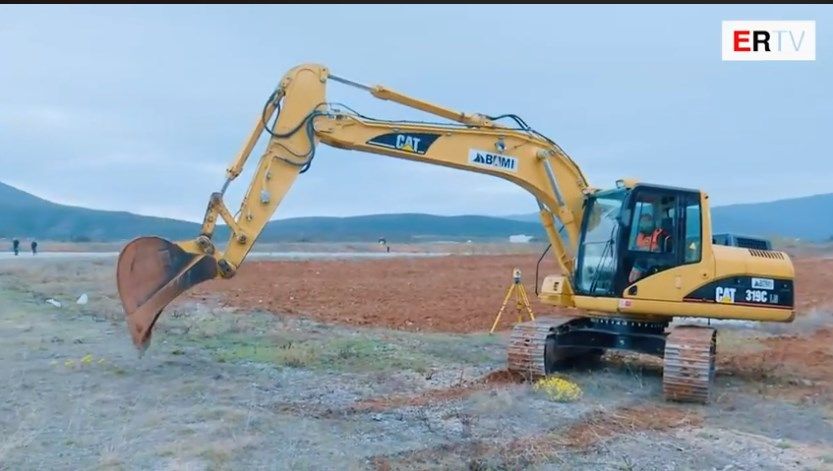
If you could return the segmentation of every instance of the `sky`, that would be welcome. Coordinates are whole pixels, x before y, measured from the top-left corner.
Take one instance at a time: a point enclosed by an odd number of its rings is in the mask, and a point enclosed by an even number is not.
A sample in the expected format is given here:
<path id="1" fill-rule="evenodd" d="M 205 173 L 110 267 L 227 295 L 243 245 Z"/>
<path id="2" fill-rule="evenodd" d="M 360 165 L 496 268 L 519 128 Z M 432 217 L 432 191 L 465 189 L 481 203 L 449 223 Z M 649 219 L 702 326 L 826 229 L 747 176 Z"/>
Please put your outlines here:
<path id="1" fill-rule="evenodd" d="M 362 83 L 379 84 L 458 110 L 488 114 L 516 113 L 567 151 L 595 187 L 611 187 L 619 177 L 633 177 L 646 182 L 702 189 L 710 194 L 713 205 L 763 201 L 833 192 L 833 63 L 833 6 L 496 6 L 469 5 L 353 6 L 51 6 L 0 6 L 0 181 L 63 204 L 200 221 L 211 193 L 221 188 L 225 169 L 242 144 L 264 102 L 284 73 L 297 64 L 313 62 L 327 65 L 333 73 Z M 537 211 L 535 199 L 521 188 L 500 178 L 320 145 L 311 169 L 296 181 L 274 218 L 408 212 L 504 215 Z M 721 60 L 721 20 L 816 20 L 817 61 L 810 62 L 725 62 Z M 423 119 L 427 116 L 338 84 L 328 85 L 328 100 L 344 102 L 363 114 L 386 119 Z M 232 184 L 226 203 L 235 211 L 248 184 L 249 170 Z M 265 138 L 248 163 L 253 170 Z"/>

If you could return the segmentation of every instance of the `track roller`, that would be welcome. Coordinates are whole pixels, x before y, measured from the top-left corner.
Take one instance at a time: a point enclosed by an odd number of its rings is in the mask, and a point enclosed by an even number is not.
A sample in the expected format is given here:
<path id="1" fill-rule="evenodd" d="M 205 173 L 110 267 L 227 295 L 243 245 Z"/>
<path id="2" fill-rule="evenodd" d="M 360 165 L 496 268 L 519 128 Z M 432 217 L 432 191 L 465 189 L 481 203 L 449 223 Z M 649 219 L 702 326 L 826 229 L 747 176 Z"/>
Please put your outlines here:
<path id="1" fill-rule="evenodd" d="M 554 328 L 564 322 L 560 319 L 544 318 L 539 318 L 534 321 L 525 322 L 516 324 L 512 331 L 508 348 L 508 370 L 520 373 L 529 380 L 545 376 L 547 372 L 545 364 L 545 350 L 548 337 Z"/>
<path id="2" fill-rule="evenodd" d="M 510 339 L 508 351 L 508 369 L 519 373 L 529 379 L 534 379 L 571 366 L 579 362 L 591 362 L 601 357 L 604 353 L 604 348 L 559 345 L 559 337 L 574 324 L 584 320 L 573 318 L 539 318 L 534 321 L 519 323 L 513 329 Z"/>
<path id="3" fill-rule="evenodd" d="M 705 404 L 711 401 L 715 372 L 716 340 L 716 331 L 710 328 L 695 326 L 681 326 L 672 329 L 666 339 L 663 370 L 663 394 L 666 400 L 682 402 L 691 402 Z"/>

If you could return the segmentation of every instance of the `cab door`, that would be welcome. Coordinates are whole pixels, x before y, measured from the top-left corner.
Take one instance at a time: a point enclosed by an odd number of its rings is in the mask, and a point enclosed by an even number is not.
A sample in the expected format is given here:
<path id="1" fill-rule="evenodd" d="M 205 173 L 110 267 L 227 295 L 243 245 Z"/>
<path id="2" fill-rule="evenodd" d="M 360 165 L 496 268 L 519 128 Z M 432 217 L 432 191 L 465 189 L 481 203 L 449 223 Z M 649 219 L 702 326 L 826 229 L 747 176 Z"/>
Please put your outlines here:
<path id="1" fill-rule="evenodd" d="M 688 263 L 694 263 L 700 261 L 701 230 L 699 194 L 690 191 L 662 188 L 638 186 L 634 189 L 623 213 L 624 225 L 621 236 L 620 245 L 623 249 L 621 253 L 616 285 L 620 294 L 627 289 L 629 295 L 636 295 L 639 281 L 678 266 Z"/>

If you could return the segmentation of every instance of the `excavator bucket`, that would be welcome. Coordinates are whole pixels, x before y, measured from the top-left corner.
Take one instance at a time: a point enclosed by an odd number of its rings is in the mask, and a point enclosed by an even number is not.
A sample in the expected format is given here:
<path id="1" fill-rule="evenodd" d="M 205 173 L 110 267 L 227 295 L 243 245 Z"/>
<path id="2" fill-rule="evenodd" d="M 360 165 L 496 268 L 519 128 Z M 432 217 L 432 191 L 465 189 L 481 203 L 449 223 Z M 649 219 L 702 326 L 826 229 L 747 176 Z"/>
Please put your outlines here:
<path id="1" fill-rule="evenodd" d="M 176 244 L 158 237 L 142 237 L 132 241 L 124 247 L 119 257 L 117 265 L 117 287 L 125 312 L 128 328 L 134 344 L 141 353 L 145 351 L 150 342 L 152 329 L 161 312 L 171 301 L 194 285 L 213 278 L 217 275 L 217 264 L 215 259 L 206 255 L 189 253 Z"/>

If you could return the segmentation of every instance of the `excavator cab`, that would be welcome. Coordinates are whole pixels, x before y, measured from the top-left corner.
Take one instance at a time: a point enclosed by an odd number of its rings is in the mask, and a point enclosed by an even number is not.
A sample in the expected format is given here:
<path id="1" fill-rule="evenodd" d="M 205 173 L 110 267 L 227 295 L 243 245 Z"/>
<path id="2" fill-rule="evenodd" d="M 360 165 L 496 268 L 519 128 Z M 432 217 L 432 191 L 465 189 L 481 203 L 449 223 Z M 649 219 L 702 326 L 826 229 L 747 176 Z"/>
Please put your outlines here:
<path id="1" fill-rule="evenodd" d="M 623 298 L 625 290 L 636 282 L 668 269 L 701 261 L 702 232 L 700 191 L 643 184 L 630 187 L 620 185 L 615 189 L 599 192 L 589 197 L 586 203 L 573 283 L 579 295 Z"/>

